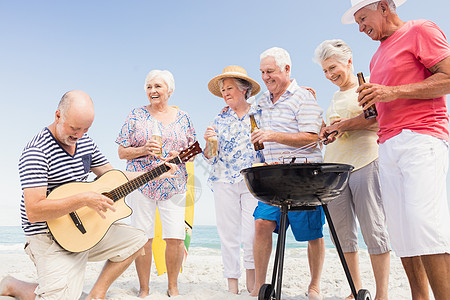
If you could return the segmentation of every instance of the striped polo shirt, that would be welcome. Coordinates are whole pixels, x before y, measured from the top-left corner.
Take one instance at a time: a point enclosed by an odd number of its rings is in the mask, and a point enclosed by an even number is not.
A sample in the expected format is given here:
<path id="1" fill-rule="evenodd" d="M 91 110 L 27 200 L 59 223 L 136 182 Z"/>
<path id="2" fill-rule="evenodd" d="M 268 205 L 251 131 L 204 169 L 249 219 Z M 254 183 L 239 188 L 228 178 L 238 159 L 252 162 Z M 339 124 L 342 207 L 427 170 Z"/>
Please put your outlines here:
<path id="1" fill-rule="evenodd" d="M 19 161 L 19 174 L 22 189 L 47 186 L 47 195 L 55 188 L 65 183 L 77 181 L 85 181 L 90 173 L 91 168 L 107 164 L 107 160 L 97 147 L 93 140 L 86 134 L 77 141 L 75 154 L 72 156 L 60 146 L 48 128 L 44 128 L 27 144 L 23 151 Z M 48 228 L 46 222 L 42 222 L 30 223 L 27 217 L 25 209 L 23 192 L 20 207 L 22 227 L 26 235 L 34 235 L 48 232 Z"/>
<path id="2" fill-rule="evenodd" d="M 306 132 L 319 134 L 322 123 L 322 110 L 313 95 L 307 90 L 298 86 L 294 78 L 285 92 L 274 104 L 272 101 L 272 95 L 268 90 L 257 100 L 258 107 L 261 111 L 261 129 L 269 130 L 279 132 L 291 133 Z M 317 147 L 313 149 L 299 150 L 297 148 L 273 142 L 264 142 L 264 156 L 267 163 L 279 162 L 283 163 L 282 157 L 297 157 L 296 162 L 304 162 L 305 158 L 310 162 L 322 162 L 322 155 L 321 150 Z M 288 163 L 289 159 L 283 162 Z"/>

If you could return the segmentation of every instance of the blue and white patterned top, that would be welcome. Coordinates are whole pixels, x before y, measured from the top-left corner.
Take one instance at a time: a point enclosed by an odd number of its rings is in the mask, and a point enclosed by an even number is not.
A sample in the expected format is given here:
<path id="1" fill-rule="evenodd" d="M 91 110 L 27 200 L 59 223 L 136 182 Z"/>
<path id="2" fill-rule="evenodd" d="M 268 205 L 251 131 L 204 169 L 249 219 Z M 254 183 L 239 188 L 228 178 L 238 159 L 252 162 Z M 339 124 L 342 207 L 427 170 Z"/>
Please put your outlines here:
<path id="1" fill-rule="evenodd" d="M 250 140 L 251 132 L 250 115 L 254 113 L 256 121 L 259 127 L 259 121 L 260 115 L 255 106 L 251 106 L 247 114 L 240 119 L 234 111 L 230 108 L 216 116 L 212 125 L 216 129 L 218 141 L 218 156 L 208 159 L 203 155 L 207 162 L 212 165 L 208 183 L 212 190 L 212 182 L 238 183 L 244 179 L 239 170 L 250 167 L 255 163 L 263 162 L 260 151 L 255 151 L 253 145 Z"/>
<path id="2" fill-rule="evenodd" d="M 307 90 L 298 86 L 294 78 L 285 92 L 274 104 L 272 101 L 272 95 L 268 90 L 257 100 L 257 109 L 261 111 L 261 129 L 291 133 L 306 132 L 319 134 L 322 123 L 322 110 L 313 95 Z M 293 152 L 297 158 L 305 157 L 310 162 L 322 162 L 322 154 L 320 148 L 309 149 L 298 151 L 297 148 L 273 142 L 265 142 L 263 151 L 266 163 L 273 163 L 275 162 L 282 163 L 279 158 L 282 156 L 290 156 L 287 153 Z"/>

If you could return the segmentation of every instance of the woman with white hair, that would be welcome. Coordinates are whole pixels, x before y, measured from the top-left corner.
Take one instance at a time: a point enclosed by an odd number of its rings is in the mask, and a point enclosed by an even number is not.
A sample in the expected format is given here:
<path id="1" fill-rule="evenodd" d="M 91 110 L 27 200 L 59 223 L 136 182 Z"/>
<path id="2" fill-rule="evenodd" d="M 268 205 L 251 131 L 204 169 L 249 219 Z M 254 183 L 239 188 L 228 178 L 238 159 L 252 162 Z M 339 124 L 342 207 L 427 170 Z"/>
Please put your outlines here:
<path id="1" fill-rule="evenodd" d="M 259 83 L 247 76 L 246 70 L 239 66 L 228 66 L 218 75 L 211 79 L 208 85 L 209 90 L 216 96 L 223 98 L 227 106 L 224 110 L 215 117 L 211 125 L 207 129 L 204 135 L 206 141 L 213 137 L 217 138 L 218 149 L 216 154 L 209 150 L 211 145 L 207 142 L 203 155 L 211 166 L 208 182 L 213 191 L 215 204 L 217 227 L 221 242 L 221 248 L 223 264 L 223 276 L 228 280 L 228 290 L 236 295 L 239 291 L 238 280 L 241 276 L 240 251 L 242 243 L 244 252 L 243 263 L 246 273 L 246 283 L 248 292 L 252 292 L 255 281 L 255 270 L 253 254 L 253 243 L 255 231 L 253 213 L 258 201 L 249 191 L 240 170 L 251 166 L 255 163 L 262 162 L 261 151 L 255 151 L 253 145 L 250 141 L 250 115 L 256 115 L 256 121 L 260 121 L 255 107 L 247 102 L 248 98 L 257 94 L 260 90 Z"/>
<path id="2" fill-rule="evenodd" d="M 196 140 L 195 130 L 190 118 L 187 113 L 168 104 L 169 99 L 173 92 L 175 87 L 173 75 L 169 71 L 153 70 L 146 77 L 144 87 L 150 104 L 133 109 L 126 120 L 116 140 L 119 147 L 118 151 L 120 159 L 127 159 L 126 171 L 147 171 L 161 164 L 171 151 L 178 151 L 182 148 L 186 148 Z M 144 247 L 145 254 L 137 258 L 135 262 L 140 285 L 139 297 L 144 298 L 149 295 L 149 289 L 150 271 L 152 259 L 152 240 L 155 234 L 155 212 L 157 206 L 161 218 L 162 234 L 166 244 L 166 250 L 165 254 L 168 278 L 168 286 L 167 295 L 172 296 L 178 295 L 177 279 L 183 259 L 185 231 L 184 223 L 185 215 L 185 201 L 187 177 L 186 165 L 180 164 L 175 178 L 162 179 L 151 181 L 129 195 L 127 199 L 134 210 L 131 219 L 132 225 L 145 231 L 149 240 Z M 156 135 L 160 136 L 158 140 L 151 137 Z"/>
<path id="3" fill-rule="evenodd" d="M 388 299 L 388 288 L 390 257 L 390 244 L 386 228 L 384 210 L 382 205 L 378 167 L 377 123 L 375 118 L 367 120 L 363 117 L 362 109 L 358 104 L 358 95 L 356 91 L 358 84 L 357 78 L 353 73 L 352 51 L 344 41 L 335 39 L 322 42 L 315 50 L 315 61 L 322 66 L 325 77 L 340 88 L 335 93 L 326 113 L 326 122 L 327 126 L 322 128 L 320 135 L 321 139 L 336 130 L 339 134 L 336 139 L 330 136 L 329 140 L 334 142 L 327 144 L 325 151 L 324 162 L 349 164 L 355 167 L 350 176 L 348 185 L 339 197 L 329 203 L 328 207 L 336 228 L 337 234 L 357 291 L 362 287 L 358 263 L 357 224 L 356 218 L 358 219 L 363 237 L 369 251 L 376 284 L 376 299 Z M 354 299 L 352 294 L 346 299 Z"/>

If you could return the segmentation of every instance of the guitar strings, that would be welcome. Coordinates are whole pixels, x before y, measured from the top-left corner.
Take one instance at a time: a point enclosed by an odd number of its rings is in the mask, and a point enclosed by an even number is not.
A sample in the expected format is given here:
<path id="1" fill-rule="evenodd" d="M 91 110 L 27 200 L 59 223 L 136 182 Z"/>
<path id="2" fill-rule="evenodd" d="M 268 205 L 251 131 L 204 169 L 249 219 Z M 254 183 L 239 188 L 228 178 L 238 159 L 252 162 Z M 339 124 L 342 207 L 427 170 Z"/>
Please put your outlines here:
<path id="1" fill-rule="evenodd" d="M 169 170 L 170 168 L 164 164 L 163 164 L 151 170 L 120 186 L 116 188 L 108 193 L 113 197 L 112 200 L 117 201 L 124 197 L 139 187 L 156 178 Z M 181 163 L 180 157 L 176 157 L 168 162 L 176 165 L 177 164 Z"/>

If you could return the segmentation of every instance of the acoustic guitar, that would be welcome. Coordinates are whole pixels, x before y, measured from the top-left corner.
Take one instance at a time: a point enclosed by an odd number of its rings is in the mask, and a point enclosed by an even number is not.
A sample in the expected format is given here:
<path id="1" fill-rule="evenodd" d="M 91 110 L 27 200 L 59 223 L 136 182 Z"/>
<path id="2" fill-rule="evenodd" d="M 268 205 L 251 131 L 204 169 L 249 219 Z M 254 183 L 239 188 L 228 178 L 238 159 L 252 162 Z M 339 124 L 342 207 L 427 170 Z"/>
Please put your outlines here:
<path id="1" fill-rule="evenodd" d="M 117 170 L 113 170 L 106 172 L 94 181 L 90 182 L 73 182 L 62 185 L 54 189 L 48 196 L 49 199 L 58 199 L 74 195 L 85 192 L 96 192 L 104 195 L 113 200 L 116 211 L 109 210 L 104 214 L 107 218 L 102 218 L 96 211 L 86 206 L 59 218 L 47 221 L 47 224 L 51 233 L 58 244 L 63 248 L 71 252 L 81 252 L 89 249 L 96 245 L 105 235 L 113 223 L 132 214 L 132 209 L 125 203 L 124 197 L 141 186 L 167 172 L 171 168 L 163 164 L 129 181 L 123 172 Z M 186 149 L 181 151 L 178 156 L 168 161 L 173 164 L 180 164 L 187 161 L 202 151 L 197 141 Z"/>

